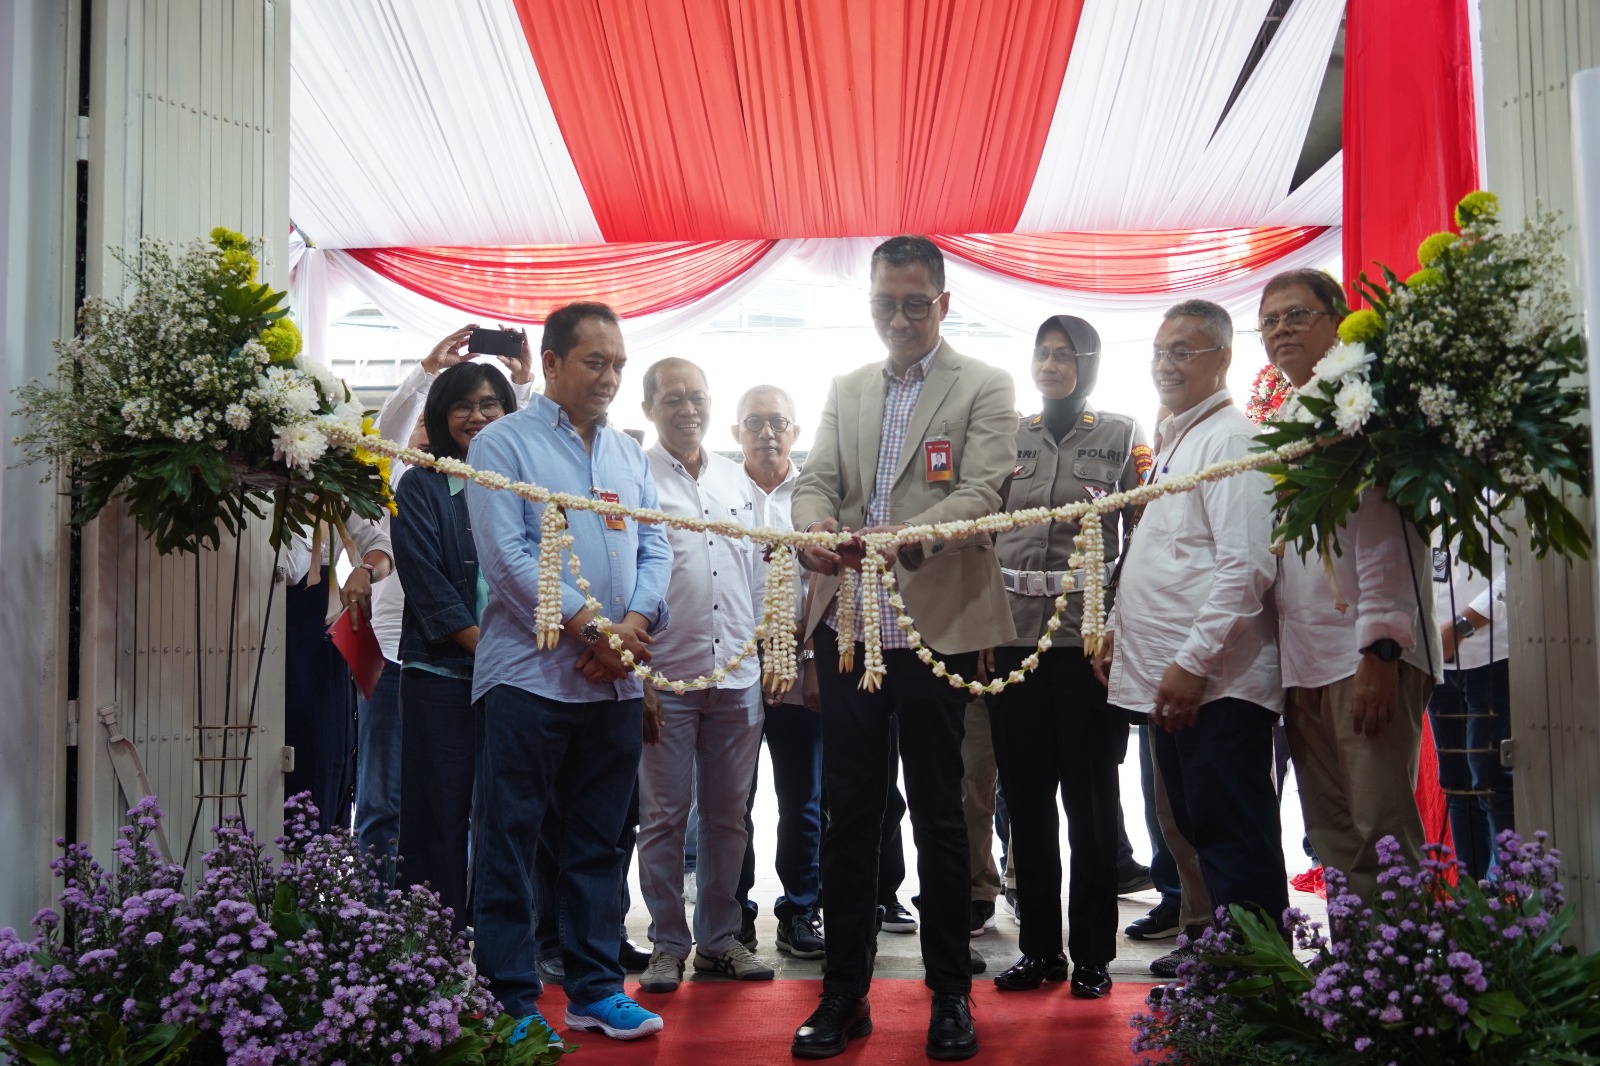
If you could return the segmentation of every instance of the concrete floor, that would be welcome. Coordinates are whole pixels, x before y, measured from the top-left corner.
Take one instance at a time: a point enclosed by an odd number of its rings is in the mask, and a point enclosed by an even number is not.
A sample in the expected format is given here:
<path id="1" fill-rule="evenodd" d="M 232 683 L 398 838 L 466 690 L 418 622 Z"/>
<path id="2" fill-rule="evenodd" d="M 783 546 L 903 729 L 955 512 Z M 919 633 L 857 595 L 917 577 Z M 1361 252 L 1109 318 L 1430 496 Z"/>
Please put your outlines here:
<path id="1" fill-rule="evenodd" d="M 763 910 L 757 921 L 758 955 L 777 970 L 778 978 L 820 978 L 822 960 L 798 960 L 777 951 L 774 945 L 776 922 L 770 913 L 771 903 L 782 891 L 772 865 L 777 806 L 770 785 L 770 765 L 763 745 L 760 789 L 755 810 L 757 878 L 753 895 Z M 1003 901 L 998 901 L 994 927 L 971 941 L 972 948 L 987 961 L 986 980 L 1018 959 L 1018 926 Z M 1144 824 L 1137 754 L 1137 736 L 1130 737 L 1129 754 L 1121 768 L 1122 801 L 1127 831 L 1139 861 L 1147 862 L 1151 851 Z M 922 978 L 919 936 L 886 932 L 880 935 L 876 974 L 883 977 Z M 1303 826 L 1297 785 L 1291 769 L 1286 785 L 1281 813 L 1285 861 L 1291 877 L 1311 866 L 1302 848 Z M 1157 980 L 1148 972 L 1148 962 L 1173 949 L 1174 940 L 1140 942 L 1121 936 L 1111 972 L 1116 980 Z M 633 940 L 648 951 L 648 914 L 638 889 L 636 868 L 630 873 L 632 906 L 627 922 Z M 1119 929 L 1148 912 L 1160 899 L 1153 890 L 1120 898 Z M 903 830 L 908 876 L 898 896 L 906 907 L 917 890 L 915 852 L 908 823 Z M 1322 921 L 1325 917 L 1325 904 L 1319 897 L 1290 889 L 1291 903 Z M 1068 852 L 1063 818 L 1062 849 L 1064 860 Z"/>

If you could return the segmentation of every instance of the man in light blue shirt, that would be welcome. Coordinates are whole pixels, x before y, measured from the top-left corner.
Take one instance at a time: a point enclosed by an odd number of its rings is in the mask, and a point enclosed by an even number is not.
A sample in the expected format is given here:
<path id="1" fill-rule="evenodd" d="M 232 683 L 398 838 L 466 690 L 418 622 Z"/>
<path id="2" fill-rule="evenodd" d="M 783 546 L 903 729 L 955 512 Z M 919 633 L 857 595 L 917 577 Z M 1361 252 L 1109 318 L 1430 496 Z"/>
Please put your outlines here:
<path id="1" fill-rule="evenodd" d="M 536 973 L 535 906 L 556 908 L 562 916 L 567 1026 L 629 1040 L 661 1030 L 661 1019 L 622 994 L 624 972 L 618 960 L 619 892 L 627 858 L 619 847 L 643 748 L 642 687 L 607 641 L 562 555 L 562 635 L 554 648 L 539 650 L 535 639 L 542 505 L 473 484 L 468 487 L 469 510 L 488 598 L 481 617 L 472 696 L 481 722 L 474 885 L 476 967 L 509 1013 L 523 1020 L 519 1032 L 547 1024 L 535 1007 L 543 988 Z M 616 315 L 605 305 L 579 302 L 551 312 L 541 342 L 545 390 L 524 408 L 484 429 L 471 443 L 470 464 L 562 492 L 651 509 L 658 503 L 645 455 L 635 442 L 605 424 L 627 358 Z M 666 625 L 671 553 L 663 528 L 571 509 L 566 516 L 583 573 L 611 628 L 638 660 L 648 661 L 652 635 Z M 556 900 L 534 900 L 535 849 L 547 812 L 563 822 Z"/>

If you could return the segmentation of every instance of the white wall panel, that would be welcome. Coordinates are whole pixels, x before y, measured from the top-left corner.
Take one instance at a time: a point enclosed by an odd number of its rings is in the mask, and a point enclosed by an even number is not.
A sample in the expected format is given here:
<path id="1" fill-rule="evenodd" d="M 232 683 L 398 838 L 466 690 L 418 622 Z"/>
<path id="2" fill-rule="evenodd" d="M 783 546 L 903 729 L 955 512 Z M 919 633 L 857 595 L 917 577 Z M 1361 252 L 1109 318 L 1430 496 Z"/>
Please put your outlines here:
<path id="1" fill-rule="evenodd" d="M 1578 911 L 1571 938 L 1589 950 L 1600 948 L 1600 711 L 1596 702 L 1600 679 L 1596 656 L 1596 567 L 1553 559 L 1534 561 L 1524 547 L 1513 546 L 1509 575 L 1517 818 L 1519 830 L 1549 829 L 1564 856 L 1564 882 Z M 1575 206 L 1569 81 L 1574 72 L 1600 64 L 1600 5 L 1590 0 L 1483 0 L 1481 5 L 1487 169 L 1507 224 L 1514 225 L 1542 207 L 1561 212 L 1570 227 Z M 1569 506 L 1593 522 L 1594 502 L 1569 492 Z M 1566 245 L 1576 282 L 1577 246 L 1570 233 Z"/>
<path id="2" fill-rule="evenodd" d="M 93 717 L 102 708 L 114 708 L 119 730 L 133 741 L 166 812 L 169 844 L 180 858 L 196 825 L 192 867 L 210 839 L 207 830 L 225 815 L 240 813 L 268 842 L 282 829 L 283 596 L 272 584 L 273 554 L 259 523 L 238 545 L 225 542 L 220 551 L 161 557 L 126 516 L 110 508 L 85 534 L 84 739 L 80 797 L 84 817 L 99 848 L 111 841 L 126 803 L 105 749 L 106 732 Z M 263 280 L 287 288 L 287 142 L 288 8 L 284 0 L 127 0 L 94 6 L 89 292 L 116 296 L 124 284 L 122 269 L 106 248 L 136 249 L 142 236 L 187 242 L 220 224 L 267 240 Z M 263 663 L 253 725 L 248 716 L 258 657 Z M 236 557 L 239 572 L 237 612 L 231 607 Z"/>

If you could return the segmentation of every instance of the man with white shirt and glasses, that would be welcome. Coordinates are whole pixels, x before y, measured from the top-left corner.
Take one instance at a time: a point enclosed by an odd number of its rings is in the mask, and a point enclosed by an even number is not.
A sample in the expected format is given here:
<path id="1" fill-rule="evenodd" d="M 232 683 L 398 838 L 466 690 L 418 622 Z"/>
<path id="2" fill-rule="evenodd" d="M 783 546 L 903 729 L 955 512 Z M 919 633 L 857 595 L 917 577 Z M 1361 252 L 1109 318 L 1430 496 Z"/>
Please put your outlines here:
<path id="1" fill-rule="evenodd" d="M 760 745 L 763 719 L 758 660 L 754 654 L 710 687 L 678 693 L 645 688 L 647 744 L 640 767 L 640 826 L 638 844 L 641 889 L 651 916 L 652 957 L 640 981 L 644 992 L 672 992 L 679 986 L 692 943 L 683 894 L 685 833 L 693 795 L 698 798 L 697 892 L 693 935 L 694 969 L 742 980 L 772 980 L 774 972 L 737 939 L 742 912 L 735 895 L 746 848 L 745 807 Z M 741 650 L 754 633 L 761 594 L 760 549 L 753 541 L 668 527 L 673 559 L 666 605 L 679 624 L 663 632 L 652 647 L 652 668 L 671 680 L 709 676 Z M 754 506 L 748 480 L 740 466 L 702 446 L 711 408 L 705 374 L 687 359 L 665 358 L 644 372 L 644 410 L 659 438 L 647 454 L 661 509 L 672 514 L 753 525 Z"/>
<path id="2" fill-rule="evenodd" d="M 1331 576 L 1321 552 L 1302 553 L 1291 545 L 1281 559 L 1276 591 L 1288 736 L 1310 843 L 1324 865 L 1345 872 L 1350 890 L 1369 903 L 1376 903 L 1379 840 L 1392 834 L 1408 863 L 1420 863 L 1425 834 L 1414 798 L 1423 715 L 1442 660 L 1430 586 L 1430 548 L 1380 486 L 1363 492 L 1357 509 L 1337 532 L 1337 545 L 1321 546 L 1331 557 Z M 1311 381 L 1317 363 L 1338 343 L 1337 327 L 1347 311 L 1339 284 L 1322 271 L 1296 270 L 1275 276 L 1262 291 L 1260 333 L 1269 358 L 1297 388 Z"/>
<path id="3" fill-rule="evenodd" d="M 643 734 L 641 685 L 606 638 L 607 627 L 638 660 L 649 661 L 652 635 L 669 624 L 666 596 L 672 552 L 662 527 L 570 508 L 565 519 L 592 596 L 608 621 L 602 625 L 563 559 L 560 574 L 562 633 L 555 647 L 541 648 L 535 640 L 540 582 L 539 560 L 543 507 L 510 492 L 490 490 L 472 482 L 467 497 L 481 571 L 488 588 L 473 670 L 473 695 L 481 725 L 474 835 L 475 965 L 511 1016 L 522 1018 L 513 1041 L 535 1026 L 550 1030 L 535 1004 L 543 989 L 536 968 L 535 906 L 555 907 L 562 916 L 567 1026 L 620 1039 L 635 1039 L 662 1029 L 661 1019 L 622 994 L 624 971 L 617 953 L 624 854 L 619 847 L 638 770 Z M 472 439 L 469 464 L 558 491 L 650 510 L 658 505 L 646 458 L 635 442 L 605 423 L 627 357 L 617 318 L 604 304 L 580 303 L 558 308 L 546 320 L 541 344 L 545 389 L 524 408 L 491 424 Z M 535 855 L 547 814 L 562 823 L 556 900 L 535 900 Z"/>
<path id="4" fill-rule="evenodd" d="M 1151 500 L 1132 537 L 1109 626 L 1114 633 L 1098 664 L 1103 672 L 1109 659 L 1109 704 L 1149 716 L 1155 769 L 1162 774 L 1178 832 L 1196 848 L 1212 905 L 1252 904 L 1280 927 L 1288 899 L 1273 769 L 1272 731 L 1282 704 L 1275 623 L 1267 602 L 1277 569 L 1270 548 L 1273 525 L 1268 476 L 1251 472 L 1202 484 L 1194 490 Z M 1161 447 L 1151 475 L 1155 483 L 1249 455 L 1257 428 L 1233 403 L 1224 382 L 1231 361 L 1232 323 L 1224 308 L 1193 299 L 1170 307 L 1155 338 L 1151 372 L 1162 405 L 1172 413 L 1157 427 Z"/>
<path id="5" fill-rule="evenodd" d="M 812 651 L 801 652 L 800 676 L 787 692 L 764 692 L 765 714 L 764 732 L 770 759 L 778 812 L 774 866 L 783 890 L 773 909 L 778 922 L 776 947 L 796 958 L 821 958 L 825 951 L 820 929 L 821 762 L 822 752 L 820 701 Z M 799 433 L 794 402 L 788 393 L 775 385 L 756 385 L 740 397 L 732 433 L 744 457 L 743 467 L 755 504 L 754 525 L 781 530 L 791 530 L 790 506 L 799 471 L 790 454 Z M 747 898 L 756 874 L 753 832 L 747 845 L 738 893 L 748 921 L 753 921 L 757 905 Z M 802 610 L 809 576 L 801 571 L 797 610 Z M 756 789 L 752 787 L 746 809 L 746 829 L 750 833 Z"/>

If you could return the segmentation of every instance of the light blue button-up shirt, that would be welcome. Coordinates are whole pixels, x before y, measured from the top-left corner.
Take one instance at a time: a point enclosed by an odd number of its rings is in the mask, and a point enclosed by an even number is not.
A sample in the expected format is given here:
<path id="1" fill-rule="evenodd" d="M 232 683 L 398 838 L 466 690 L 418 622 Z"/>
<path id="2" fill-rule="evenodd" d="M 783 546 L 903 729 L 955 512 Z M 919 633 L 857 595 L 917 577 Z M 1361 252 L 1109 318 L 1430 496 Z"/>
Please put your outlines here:
<path id="1" fill-rule="evenodd" d="M 539 651 L 535 637 L 542 507 L 508 491 L 490 490 L 470 482 L 467 492 L 480 565 L 490 592 L 482 613 L 473 676 L 473 699 L 502 684 L 562 702 L 591 702 L 639 698 L 643 687 L 633 675 L 612 683 L 590 683 L 575 666 L 584 644 L 564 632 L 555 649 Z M 542 395 L 534 395 L 527 406 L 489 425 L 473 440 L 467 460 L 476 467 L 566 493 L 597 498 L 601 492 L 616 492 L 624 506 L 657 508 L 657 496 L 644 451 L 626 435 L 603 424 L 596 427 L 591 451 L 558 405 Z M 663 528 L 626 519 L 622 530 L 608 529 L 602 515 L 569 509 L 567 519 L 583 574 L 607 618 L 620 621 L 631 610 L 651 620 L 652 633 L 667 625 L 665 594 L 671 573 L 671 549 Z M 565 622 L 586 605 L 563 552 L 561 617 Z"/>

